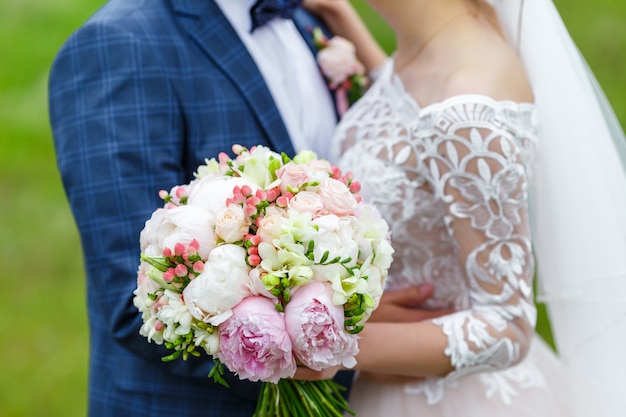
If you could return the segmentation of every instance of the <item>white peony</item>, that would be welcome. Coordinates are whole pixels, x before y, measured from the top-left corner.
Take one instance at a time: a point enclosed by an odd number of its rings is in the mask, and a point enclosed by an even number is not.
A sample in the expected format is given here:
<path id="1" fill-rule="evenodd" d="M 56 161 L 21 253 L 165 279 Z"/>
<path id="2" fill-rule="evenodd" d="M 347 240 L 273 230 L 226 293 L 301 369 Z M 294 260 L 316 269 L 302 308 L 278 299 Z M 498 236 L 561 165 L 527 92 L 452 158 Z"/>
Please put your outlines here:
<path id="1" fill-rule="evenodd" d="M 251 181 L 243 178 L 226 176 L 222 177 L 218 177 L 206 176 L 195 182 L 189 189 L 189 195 L 187 205 L 201 207 L 214 214 L 217 213 L 226 207 L 226 200 L 233 197 L 233 190 L 235 186 L 242 187 L 246 185 L 251 188 L 253 194 L 259 189 L 258 185 Z"/>
<path id="2" fill-rule="evenodd" d="M 192 315 L 199 320 L 217 326 L 227 319 L 232 313 L 231 309 L 235 306 L 244 298 L 250 294 L 249 287 L 249 274 L 250 268 L 245 261 L 246 255 L 245 249 L 239 246 L 230 244 L 225 244 L 217 247 L 211 252 L 205 266 L 204 271 L 187 285 L 183 292 L 184 300 Z"/>
<path id="3" fill-rule="evenodd" d="M 214 217 L 210 212 L 200 207 L 185 205 L 169 209 L 160 209 L 155 211 L 146 223 L 140 235 L 140 246 L 143 253 L 149 256 L 162 256 L 164 247 L 173 250 L 178 242 L 187 246 L 194 239 L 199 242 L 199 254 L 203 259 L 207 258 L 210 251 L 215 247 L 216 239 L 213 230 Z"/>

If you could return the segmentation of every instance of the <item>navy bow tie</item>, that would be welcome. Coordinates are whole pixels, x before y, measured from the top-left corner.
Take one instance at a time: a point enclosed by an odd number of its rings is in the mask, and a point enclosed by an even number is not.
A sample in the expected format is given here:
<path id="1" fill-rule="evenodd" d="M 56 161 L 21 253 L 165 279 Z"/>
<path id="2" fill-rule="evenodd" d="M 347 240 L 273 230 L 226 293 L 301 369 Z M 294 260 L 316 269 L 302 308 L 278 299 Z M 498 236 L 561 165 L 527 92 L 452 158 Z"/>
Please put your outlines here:
<path id="1" fill-rule="evenodd" d="M 251 8 L 250 13 L 252 21 L 252 26 L 251 31 L 252 33 L 255 29 L 264 25 L 273 19 L 277 17 L 289 19 L 293 16 L 295 9 L 302 4 L 303 0 L 257 0 Z"/>

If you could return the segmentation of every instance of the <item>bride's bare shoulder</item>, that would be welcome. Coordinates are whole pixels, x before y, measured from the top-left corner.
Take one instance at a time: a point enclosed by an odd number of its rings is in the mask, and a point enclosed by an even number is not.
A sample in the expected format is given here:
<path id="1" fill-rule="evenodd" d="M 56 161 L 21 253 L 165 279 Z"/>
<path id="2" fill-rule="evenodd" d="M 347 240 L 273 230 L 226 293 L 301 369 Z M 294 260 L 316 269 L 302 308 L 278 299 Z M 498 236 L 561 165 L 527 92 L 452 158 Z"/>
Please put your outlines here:
<path id="1" fill-rule="evenodd" d="M 468 56 L 459 66 L 449 73 L 445 86 L 444 96 L 451 97 L 466 94 L 476 94 L 488 96 L 498 101 L 503 100 L 518 102 L 533 102 L 534 98 L 530 84 L 522 64 L 514 50 L 503 44 L 489 44 L 479 49 L 475 53 Z"/>

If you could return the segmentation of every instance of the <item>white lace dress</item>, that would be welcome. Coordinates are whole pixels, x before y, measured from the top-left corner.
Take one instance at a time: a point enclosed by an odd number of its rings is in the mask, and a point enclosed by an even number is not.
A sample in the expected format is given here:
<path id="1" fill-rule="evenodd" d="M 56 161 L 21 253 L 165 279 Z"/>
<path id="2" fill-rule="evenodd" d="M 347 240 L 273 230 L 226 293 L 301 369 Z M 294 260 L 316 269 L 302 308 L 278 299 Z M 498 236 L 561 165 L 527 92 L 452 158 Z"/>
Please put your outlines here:
<path id="1" fill-rule="evenodd" d="M 377 81 L 368 92 L 343 118 L 336 135 L 334 154 L 341 169 L 352 171 L 361 182 L 363 199 L 377 206 L 390 225 L 395 253 L 387 288 L 392 289 L 428 282 L 435 283 L 435 293 L 425 306 L 431 308 L 455 308 L 456 313 L 434 320 L 449 340 L 445 351 L 456 370 L 444 378 L 431 378 L 407 385 L 384 384 L 358 379 L 352 391 L 351 404 L 358 417 L 381 416 L 536 416 L 556 417 L 569 415 L 564 409 L 567 400 L 558 361 L 551 351 L 534 333 L 536 310 L 533 303 L 532 282 L 534 271 L 531 242 L 527 222 L 527 184 L 537 138 L 534 105 L 495 100 L 481 95 L 462 95 L 422 108 L 406 93 L 389 60 Z"/>

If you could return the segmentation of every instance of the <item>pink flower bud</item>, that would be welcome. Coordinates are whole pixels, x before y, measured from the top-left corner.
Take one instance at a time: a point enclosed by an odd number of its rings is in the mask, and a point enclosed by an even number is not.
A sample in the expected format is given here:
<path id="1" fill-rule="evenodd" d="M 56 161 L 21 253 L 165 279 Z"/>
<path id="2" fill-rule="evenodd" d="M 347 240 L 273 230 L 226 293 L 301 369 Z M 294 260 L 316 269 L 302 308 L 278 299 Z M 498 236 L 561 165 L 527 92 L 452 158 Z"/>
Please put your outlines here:
<path id="1" fill-rule="evenodd" d="M 335 179 L 338 179 L 340 176 L 341 178 L 341 169 L 336 166 L 332 166 L 331 169 L 331 177 Z"/>
<path id="2" fill-rule="evenodd" d="M 245 185 L 241 187 L 241 193 L 245 196 L 247 197 L 251 195 L 252 194 L 252 190 L 250 186 L 246 185 Z"/>
<path id="3" fill-rule="evenodd" d="M 186 266 L 182 264 L 180 264 L 176 266 L 175 271 L 176 276 L 180 277 L 184 277 L 188 274 L 188 270 Z"/>
<path id="4" fill-rule="evenodd" d="M 261 201 L 265 201 L 267 198 L 266 192 L 264 190 L 260 189 L 256 191 L 255 196 Z"/>
<path id="5" fill-rule="evenodd" d="M 242 204 L 245 200 L 245 196 L 241 193 L 239 193 L 234 195 L 233 200 L 235 204 Z M 227 205 L 228 207 L 228 204 Z"/>
<path id="6" fill-rule="evenodd" d="M 196 250 L 196 251 L 200 248 L 200 244 L 198 240 L 194 239 L 189 243 L 189 247 L 190 247 Z"/>
<path id="7" fill-rule="evenodd" d="M 350 184 L 349 188 L 351 192 L 356 194 L 357 193 L 361 190 L 361 185 L 358 181 L 354 181 Z"/>
<path id="8" fill-rule="evenodd" d="M 261 202 L 261 201 L 258 197 L 254 196 L 249 198 L 248 198 L 246 203 L 247 205 L 251 205 L 258 206 Z"/>
<path id="9" fill-rule="evenodd" d="M 245 149 L 242 145 L 236 144 L 235 143 L 232 147 L 233 154 L 234 153 L 238 155 L 242 153 Z"/>
<path id="10" fill-rule="evenodd" d="M 169 195 L 167 191 L 165 190 L 160 190 L 158 194 L 160 198 L 164 200 Z"/>
<path id="11" fill-rule="evenodd" d="M 248 258 L 248 263 L 253 267 L 254 267 L 260 264 L 261 260 L 260 256 L 256 255 L 250 255 Z"/>
<path id="12" fill-rule="evenodd" d="M 250 239 L 250 240 L 253 245 L 258 246 L 261 242 L 261 237 L 257 235 L 253 235 Z"/>
<path id="13" fill-rule="evenodd" d="M 170 248 L 166 247 L 163 250 L 163 256 L 167 258 L 171 257 L 172 256 L 172 252 Z"/>
<path id="14" fill-rule="evenodd" d="M 272 189 L 267 191 L 266 195 L 267 201 L 272 202 L 276 200 L 279 196 L 280 195 L 280 191 L 279 188 L 274 188 Z"/>
<path id="15" fill-rule="evenodd" d="M 196 261 L 193 265 L 192 268 L 194 272 L 198 273 L 202 273 L 204 270 L 205 265 L 204 262 L 200 261 Z"/>
<path id="16" fill-rule="evenodd" d="M 184 198 L 183 197 L 187 196 L 187 192 L 186 188 L 181 186 L 176 189 L 176 197 L 180 199 Z"/>
<path id="17" fill-rule="evenodd" d="M 177 243 L 175 246 L 174 251 L 177 256 L 182 256 L 182 255 L 185 251 L 186 248 L 185 247 L 182 243 Z"/>
<path id="18" fill-rule="evenodd" d="M 163 277 L 164 281 L 167 283 L 171 283 L 175 276 L 175 272 L 174 268 L 169 268 L 168 270 L 164 272 Z"/>
<path id="19" fill-rule="evenodd" d="M 247 204 L 244 211 L 245 211 L 246 216 L 252 216 L 258 213 L 256 206 L 248 204 L 248 206 Z"/>
<path id="20" fill-rule="evenodd" d="M 159 332 L 163 330 L 164 330 L 165 326 L 160 320 L 157 320 L 154 325 L 154 329 Z"/>
<path id="21" fill-rule="evenodd" d="M 347 180 L 352 181 L 354 178 L 354 174 L 350 171 L 345 174 L 346 179 L 349 179 Z"/>
<path id="22" fill-rule="evenodd" d="M 228 162 L 230 159 L 230 157 L 224 152 L 220 152 L 218 155 L 218 160 L 220 164 L 224 164 Z"/>
<path id="23" fill-rule="evenodd" d="M 362 196 L 358 194 L 355 194 L 354 197 L 358 204 L 359 203 L 362 201 Z"/>
<path id="24" fill-rule="evenodd" d="M 258 246 L 250 246 L 247 251 L 249 255 L 258 255 Z"/>

